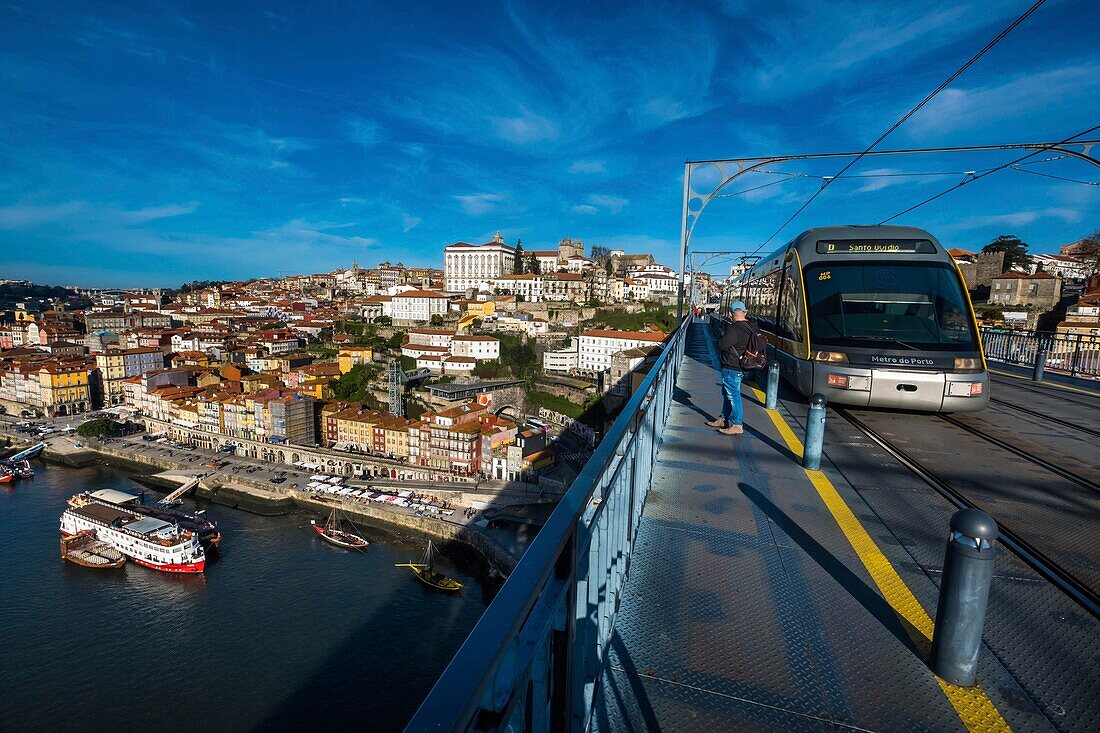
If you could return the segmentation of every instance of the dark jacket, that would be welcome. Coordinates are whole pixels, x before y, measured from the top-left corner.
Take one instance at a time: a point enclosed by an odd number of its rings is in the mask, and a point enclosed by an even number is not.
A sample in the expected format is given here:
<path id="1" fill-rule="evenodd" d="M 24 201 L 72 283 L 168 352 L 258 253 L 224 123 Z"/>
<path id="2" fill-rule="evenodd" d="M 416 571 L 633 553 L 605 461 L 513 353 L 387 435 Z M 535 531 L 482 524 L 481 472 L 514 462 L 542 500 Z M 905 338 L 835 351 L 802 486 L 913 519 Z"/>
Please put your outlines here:
<path id="1" fill-rule="evenodd" d="M 748 345 L 751 335 L 760 329 L 754 319 L 745 321 L 734 321 L 725 331 L 719 340 L 718 345 L 721 367 L 727 369 L 743 371 L 739 360 L 741 355 Z"/>

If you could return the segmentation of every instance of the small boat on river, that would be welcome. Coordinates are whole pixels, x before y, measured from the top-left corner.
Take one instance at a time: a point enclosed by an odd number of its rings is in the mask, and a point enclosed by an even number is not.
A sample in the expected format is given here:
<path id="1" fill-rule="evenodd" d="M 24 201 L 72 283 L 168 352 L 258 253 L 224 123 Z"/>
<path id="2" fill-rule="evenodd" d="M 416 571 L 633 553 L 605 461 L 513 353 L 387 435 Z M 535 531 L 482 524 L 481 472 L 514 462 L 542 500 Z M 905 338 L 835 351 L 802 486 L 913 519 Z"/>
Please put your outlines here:
<path id="1" fill-rule="evenodd" d="M 337 508 L 333 508 L 326 523 L 322 526 L 314 520 L 310 520 L 313 529 L 322 539 L 334 545 L 345 549 L 364 550 L 369 546 L 369 542 L 359 535 L 342 530 Z"/>
<path id="2" fill-rule="evenodd" d="M 422 563 L 407 563 L 395 564 L 395 567 L 407 567 L 411 569 L 420 581 L 438 590 L 449 591 L 458 591 L 463 587 L 461 583 L 436 571 L 434 567 L 433 556 L 433 542 L 429 540 Z"/>
<path id="3" fill-rule="evenodd" d="M 81 530 L 70 536 L 63 536 L 60 541 L 60 550 L 62 559 L 84 567 L 96 569 L 114 569 L 121 568 L 126 562 L 125 556 L 117 549 L 108 543 L 98 540 L 94 530 Z"/>

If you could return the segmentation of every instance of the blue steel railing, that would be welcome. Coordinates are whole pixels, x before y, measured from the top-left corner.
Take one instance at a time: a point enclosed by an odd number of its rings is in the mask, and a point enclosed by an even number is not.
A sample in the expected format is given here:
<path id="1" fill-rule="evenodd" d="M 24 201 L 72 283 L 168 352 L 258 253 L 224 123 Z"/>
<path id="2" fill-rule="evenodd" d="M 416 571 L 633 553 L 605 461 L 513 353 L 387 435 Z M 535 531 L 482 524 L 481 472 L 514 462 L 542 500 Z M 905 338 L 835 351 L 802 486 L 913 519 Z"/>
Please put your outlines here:
<path id="1" fill-rule="evenodd" d="M 1066 334 L 1021 330 L 980 328 L 983 349 L 987 359 L 1006 363 L 1033 366 L 1041 352 L 1045 357 L 1044 366 L 1045 370 L 1068 372 L 1071 376 L 1100 377 L 1100 335 Z"/>
<path id="2" fill-rule="evenodd" d="M 683 354 L 687 328 L 685 319 L 667 341 L 664 350 L 600 444 L 418 710 L 405 731 L 584 731 L 589 728 L 597 685 L 613 632 L 633 547 Z"/>

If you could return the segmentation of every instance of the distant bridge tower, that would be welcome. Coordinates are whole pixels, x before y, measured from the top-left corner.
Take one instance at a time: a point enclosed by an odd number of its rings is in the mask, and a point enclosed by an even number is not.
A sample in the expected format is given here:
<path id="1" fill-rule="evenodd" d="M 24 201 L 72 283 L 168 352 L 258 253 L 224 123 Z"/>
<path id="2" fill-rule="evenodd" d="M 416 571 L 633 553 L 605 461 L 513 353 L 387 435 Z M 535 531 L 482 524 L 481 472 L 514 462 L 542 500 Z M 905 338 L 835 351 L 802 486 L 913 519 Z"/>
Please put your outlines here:
<path id="1" fill-rule="evenodd" d="M 404 417 L 405 415 L 402 383 L 405 381 L 405 376 L 400 363 L 397 359 L 391 359 L 388 363 L 389 410 L 392 415 L 398 417 Z"/>

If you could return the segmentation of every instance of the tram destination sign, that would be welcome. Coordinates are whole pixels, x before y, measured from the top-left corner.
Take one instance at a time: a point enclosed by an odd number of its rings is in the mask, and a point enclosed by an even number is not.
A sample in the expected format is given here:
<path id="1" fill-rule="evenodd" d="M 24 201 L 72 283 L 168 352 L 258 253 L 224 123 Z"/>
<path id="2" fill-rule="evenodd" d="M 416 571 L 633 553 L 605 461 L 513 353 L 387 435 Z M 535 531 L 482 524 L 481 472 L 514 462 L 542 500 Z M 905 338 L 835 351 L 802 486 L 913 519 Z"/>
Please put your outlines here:
<path id="1" fill-rule="evenodd" d="M 935 246 L 931 241 L 925 240 L 843 240 L 839 241 L 821 241 L 817 243 L 816 247 L 818 254 L 934 254 L 936 250 Z"/>

